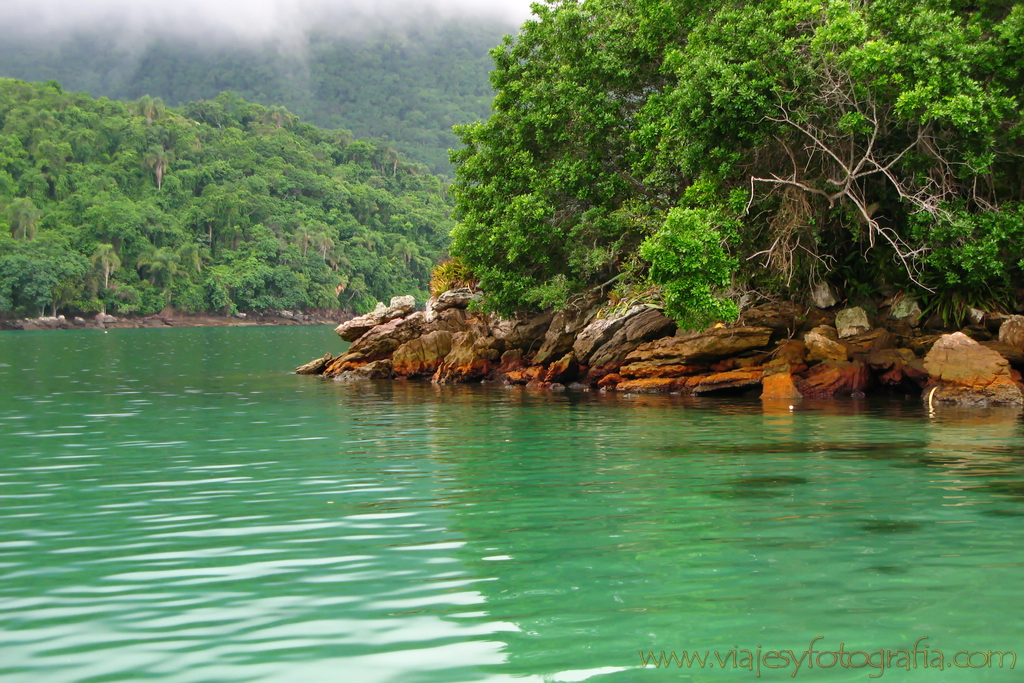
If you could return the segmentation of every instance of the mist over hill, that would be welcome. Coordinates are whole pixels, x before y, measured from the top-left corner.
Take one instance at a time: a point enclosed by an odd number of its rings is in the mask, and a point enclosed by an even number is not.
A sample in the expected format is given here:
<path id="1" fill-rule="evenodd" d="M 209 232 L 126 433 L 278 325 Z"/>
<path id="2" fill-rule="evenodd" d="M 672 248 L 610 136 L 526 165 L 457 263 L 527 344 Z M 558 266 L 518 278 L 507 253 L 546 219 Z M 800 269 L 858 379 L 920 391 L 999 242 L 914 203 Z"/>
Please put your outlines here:
<path id="1" fill-rule="evenodd" d="M 57 80 L 68 90 L 121 100 L 135 100 L 148 94 L 172 106 L 213 97 L 224 91 L 235 91 L 247 100 L 269 106 L 284 105 L 303 120 L 325 128 L 347 129 L 357 138 L 378 138 L 389 142 L 410 161 L 427 164 L 435 172 L 450 173 L 446 150 L 457 145 L 451 126 L 489 117 L 493 92 L 487 78 L 493 63 L 487 51 L 516 29 L 516 21 L 499 14 L 469 13 L 459 17 L 433 10 L 414 16 L 398 13 L 391 18 L 375 15 L 325 15 L 320 24 L 286 24 L 276 32 L 241 24 L 229 31 L 206 18 L 189 32 L 172 22 L 167 30 L 129 18 L 117 23 L 86 22 L 76 26 L 45 23 L 0 29 L 0 76 L 33 81 Z"/>

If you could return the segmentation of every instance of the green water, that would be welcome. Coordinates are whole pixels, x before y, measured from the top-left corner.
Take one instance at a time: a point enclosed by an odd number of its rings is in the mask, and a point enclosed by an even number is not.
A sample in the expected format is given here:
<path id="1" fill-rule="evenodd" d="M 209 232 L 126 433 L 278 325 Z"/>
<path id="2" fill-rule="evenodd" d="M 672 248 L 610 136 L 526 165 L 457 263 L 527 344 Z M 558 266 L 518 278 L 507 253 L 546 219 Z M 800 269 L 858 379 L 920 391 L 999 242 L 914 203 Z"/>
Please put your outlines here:
<path id="1" fill-rule="evenodd" d="M 0 682 L 117 681 L 343 683 L 731 681 L 758 680 L 747 668 L 641 668 L 638 651 L 714 650 L 804 650 L 817 635 L 816 650 L 908 650 L 920 636 L 949 663 L 955 651 L 1024 650 L 1024 437 L 1017 413 L 927 413 L 916 400 L 853 401 L 763 408 L 759 401 L 534 393 L 486 386 L 438 388 L 419 383 L 338 383 L 287 374 L 298 363 L 340 347 L 328 327 L 0 333 Z M 917 669 L 800 668 L 798 680 L 1017 681 L 1022 667 L 924 669 L 920 656 Z M 764 680 L 791 680 L 791 668 L 760 671 Z"/>

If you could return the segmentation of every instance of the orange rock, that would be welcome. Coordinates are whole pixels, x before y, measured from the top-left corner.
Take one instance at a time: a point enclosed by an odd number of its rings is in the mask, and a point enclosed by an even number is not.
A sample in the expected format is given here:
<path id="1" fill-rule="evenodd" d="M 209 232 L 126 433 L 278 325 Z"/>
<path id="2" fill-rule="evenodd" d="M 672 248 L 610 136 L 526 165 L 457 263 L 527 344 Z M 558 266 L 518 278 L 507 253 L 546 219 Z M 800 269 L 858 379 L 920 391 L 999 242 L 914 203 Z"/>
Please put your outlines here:
<path id="1" fill-rule="evenodd" d="M 1024 395 L 1012 379 L 1008 361 L 996 352 L 979 344 L 962 333 L 958 332 L 942 336 L 931 348 L 924 360 L 924 366 L 937 388 L 928 394 L 929 400 L 965 404 L 983 404 L 994 403 L 1024 405 Z"/>
<path id="2" fill-rule="evenodd" d="M 628 380 L 618 383 L 615 388 L 616 391 L 622 393 L 668 393 L 677 389 L 677 380 L 670 378 L 648 378 L 646 379 L 638 379 Z"/>
<path id="3" fill-rule="evenodd" d="M 610 388 L 615 388 L 616 385 L 624 381 L 622 376 L 616 373 L 611 373 L 602 377 L 597 383 L 598 387 L 603 389 Z"/>
<path id="4" fill-rule="evenodd" d="M 718 391 L 740 389 L 756 386 L 762 382 L 763 370 L 759 368 L 745 368 L 722 373 L 715 373 L 700 377 L 694 385 L 688 380 L 686 386 L 694 396 Z"/>
<path id="5" fill-rule="evenodd" d="M 573 381 L 577 378 L 579 367 L 574 353 L 571 350 L 560 359 L 549 366 L 544 374 L 543 381 L 548 382 L 564 383 Z"/>
<path id="6" fill-rule="evenodd" d="M 830 398 L 864 391 L 870 382 L 871 375 L 867 366 L 859 361 L 843 361 L 834 360 L 822 362 L 808 370 L 804 377 L 795 383 L 796 388 L 804 397 L 813 398 Z"/>
<path id="7" fill-rule="evenodd" d="M 659 364 L 647 362 L 641 362 L 622 366 L 618 372 L 625 377 L 638 379 L 643 378 L 676 378 L 696 374 L 707 370 L 707 366 L 691 365 L 685 365 Z"/>
<path id="8" fill-rule="evenodd" d="M 451 332 L 438 330 L 418 338 L 408 341 L 395 351 L 392 360 L 394 375 L 402 377 L 411 377 L 427 375 L 432 375 L 450 352 L 453 344 L 453 336 Z"/>
<path id="9" fill-rule="evenodd" d="M 796 387 L 791 374 L 787 371 L 764 376 L 762 380 L 763 391 L 761 396 L 762 400 L 793 400 L 802 398 L 802 395 Z"/>

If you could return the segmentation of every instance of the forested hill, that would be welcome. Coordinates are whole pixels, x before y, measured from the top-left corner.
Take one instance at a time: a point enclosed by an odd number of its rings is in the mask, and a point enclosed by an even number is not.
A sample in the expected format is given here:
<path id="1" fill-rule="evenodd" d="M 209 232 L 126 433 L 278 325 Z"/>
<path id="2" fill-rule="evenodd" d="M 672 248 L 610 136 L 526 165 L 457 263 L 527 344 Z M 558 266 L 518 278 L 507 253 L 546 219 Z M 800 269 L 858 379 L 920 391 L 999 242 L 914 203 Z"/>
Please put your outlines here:
<path id="1" fill-rule="evenodd" d="M 451 126 L 488 118 L 493 93 L 487 78 L 493 63 L 487 52 L 517 27 L 489 19 L 446 20 L 434 18 L 400 30 L 381 28 L 343 36 L 327 28 L 301 36 L 301 44 L 284 46 L 270 42 L 230 42 L 166 37 L 161 39 L 128 38 L 98 31 L 59 36 L 37 35 L 21 31 L 0 32 L 0 76 L 33 81 L 59 80 L 68 90 L 123 100 L 135 100 L 146 95 L 162 98 L 170 106 L 216 97 L 222 91 L 236 91 L 249 101 L 269 106 L 282 105 L 315 126 L 350 129 L 357 137 L 378 137 L 391 143 L 410 160 L 428 164 L 434 172 L 451 173 L 446 150 L 457 145 Z"/>
<path id="2" fill-rule="evenodd" d="M 442 181 L 424 166 L 403 162 L 397 152 L 383 143 L 355 139 L 346 131 L 323 130 L 304 123 L 286 109 L 249 103 L 231 92 L 173 110 L 150 97 L 127 103 L 66 92 L 55 82 L 40 84 L 0 79 L 0 315 L 37 315 L 44 310 L 153 314 L 169 304 L 188 312 L 224 312 L 277 309 L 346 308 L 358 311 L 392 295 L 412 293 L 424 300 L 430 269 L 445 249 L 451 225 Z"/>

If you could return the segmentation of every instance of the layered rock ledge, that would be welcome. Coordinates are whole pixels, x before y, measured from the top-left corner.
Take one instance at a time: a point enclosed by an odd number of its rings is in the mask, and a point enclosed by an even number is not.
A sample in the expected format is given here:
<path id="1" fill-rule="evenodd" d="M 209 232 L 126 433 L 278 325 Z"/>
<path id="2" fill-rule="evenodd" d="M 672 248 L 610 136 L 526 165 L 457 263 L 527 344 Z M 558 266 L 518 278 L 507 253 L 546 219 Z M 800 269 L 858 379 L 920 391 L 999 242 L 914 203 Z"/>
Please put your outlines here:
<path id="1" fill-rule="evenodd" d="M 783 305 L 749 309 L 735 325 L 718 325 L 703 331 L 681 331 L 658 307 L 645 305 L 622 308 L 596 298 L 563 310 L 507 319 L 472 309 L 479 293 L 460 288 L 428 300 L 425 310 L 417 311 L 412 297 L 399 297 L 337 327 L 338 336 L 352 345 L 337 358 L 330 354 L 299 367 L 296 372 L 341 380 L 421 378 L 437 384 L 493 382 L 552 390 L 576 389 L 638 393 L 669 393 L 697 396 L 732 394 L 758 395 L 765 401 L 795 401 L 804 398 L 860 397 L 873 390 L 923 394 L 928 401 L 961 404 L 1024 404 L 1020 368 L 1024 363 L 1024 317 L 993 318 L 988 325 L 951 334 L 925 334 L 916 326 L 921 309 L 900 302 L 881 314 L 869 315 L 862 307 L 831 310 Z"/>

